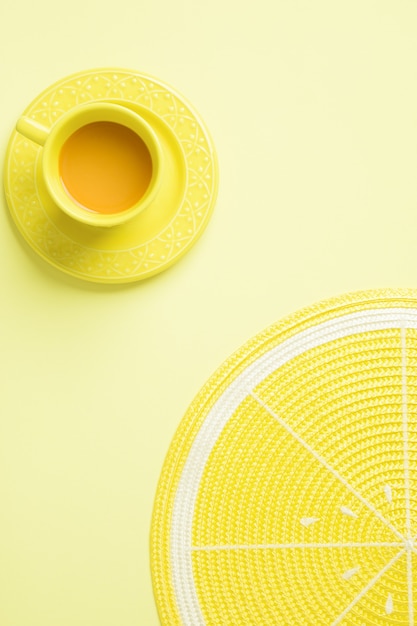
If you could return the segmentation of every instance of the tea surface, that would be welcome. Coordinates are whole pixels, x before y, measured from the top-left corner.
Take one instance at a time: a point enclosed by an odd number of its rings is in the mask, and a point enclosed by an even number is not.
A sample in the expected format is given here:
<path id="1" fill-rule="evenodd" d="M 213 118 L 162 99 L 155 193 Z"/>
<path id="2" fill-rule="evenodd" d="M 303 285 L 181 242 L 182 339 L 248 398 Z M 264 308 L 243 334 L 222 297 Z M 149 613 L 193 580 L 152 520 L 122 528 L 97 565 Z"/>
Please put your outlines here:
<path id="1" fill-rule="evenodd" d="M 143 140 L 129 128 L 116 123 L 103 121 L 91 123 L 79 129 L 64 143 L 60 155 L 60 171 L 61 179 L 69 195 L 80 205 L 91 211 L 108 214 L 121 212 L 136 204 L 144 194 L 150 182 L 152 174 L 152 162 L 150 153 Z"/>

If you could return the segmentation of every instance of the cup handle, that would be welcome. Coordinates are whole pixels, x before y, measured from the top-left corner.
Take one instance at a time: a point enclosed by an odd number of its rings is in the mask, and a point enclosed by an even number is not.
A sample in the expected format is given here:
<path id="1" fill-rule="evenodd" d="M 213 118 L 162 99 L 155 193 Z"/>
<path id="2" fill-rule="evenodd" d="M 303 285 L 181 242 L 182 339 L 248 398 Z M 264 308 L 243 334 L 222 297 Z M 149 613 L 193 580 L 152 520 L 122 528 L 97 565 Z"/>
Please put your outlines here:
<path id="1" fill-rule="evenodd" d="M 21 116 L 17 122 L 16 127 L 17 131 L 28 139 L 38 144 L 38 145 L 43 146 L 49 134 L 49 129 L 40 124 L 34 120 L 25 116 Z"/>

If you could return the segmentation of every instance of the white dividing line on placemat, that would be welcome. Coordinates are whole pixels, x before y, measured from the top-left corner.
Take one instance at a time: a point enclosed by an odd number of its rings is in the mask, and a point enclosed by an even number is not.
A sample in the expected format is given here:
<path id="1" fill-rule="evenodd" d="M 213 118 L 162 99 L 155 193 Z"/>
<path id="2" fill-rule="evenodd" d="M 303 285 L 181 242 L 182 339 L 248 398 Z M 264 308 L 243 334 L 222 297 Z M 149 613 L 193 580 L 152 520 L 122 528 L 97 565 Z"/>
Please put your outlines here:
<path id="1" fill-rule="evenodd" d="M 358 603 L 366 594 L 383 576 L 395 563 L 405 552 L 405 549 L 403 549 L 381 569 L 378 573 L 358 594 L 352 601 L 336 619 L 332 622 L 331 626 L 335 626 L 341 623 L 346 616 Z"/>
<path id="2" fill-rule="evenodd" d="M 295 431 L 292 428 L 289 424 L 276 413 L 253 392 L 249 393 L 285 430 L 302 446 L 322 465 L 358 499 L 383 523 L 395 534 L 405 542 L 405 537 L 369 502 L 335 469 Z"/>
<path id="3" fill-rule="evenodd" d="M 413 546 L 412 540 L 411 521 L 410 479 L 409 433 L 408 414 L 407 370 L 407 338 L 405 325 L 401 329 L 402 378 L 402 413 L 403 435 L 404 465 L 405 501 L 406 505 L 406 529 L 407 539 L 411 547 L 407 552 L 407 584 L 408 602 L 409 624 L 414 624 L 413 580 L 412 567 L 412 553 L 411 549 Z"/>
<path id="4" fill-rule="evenodd" d="M 234 550 L 250 550 L 289 549 L 299 549 L 346 548 L 394 547 L 404 548 L 404 541 L 399 542 L 341 542 L 319 543 L 294 543 L 272 544 L 244 544 L 193 546 L 192 551 L 211 551 Z"/>
<path id="5" fill-rule="evenodd" d="M 410 549 L 407 552 L 407 583 L 408 601 L 409 623 L 410 626 L 414 625 L 414 613 L 413 592 L 413 585 L 412 562 L 412 557 L 413 553 Z"/>
<path id="6" fill-rule="evenodd" d="M 407 385 L 407 355 L 406 332 L 404 325 L 401 329 L 401 344 L 402 366 L 402 419 L 404 462 L 404 476 L 405 492 L 406 514 L 406 522 L 407 538 L 409 541 L 412 537 L 411 530 L 410 496 L 410 470 L 409 447 L 408 410 Z"/>

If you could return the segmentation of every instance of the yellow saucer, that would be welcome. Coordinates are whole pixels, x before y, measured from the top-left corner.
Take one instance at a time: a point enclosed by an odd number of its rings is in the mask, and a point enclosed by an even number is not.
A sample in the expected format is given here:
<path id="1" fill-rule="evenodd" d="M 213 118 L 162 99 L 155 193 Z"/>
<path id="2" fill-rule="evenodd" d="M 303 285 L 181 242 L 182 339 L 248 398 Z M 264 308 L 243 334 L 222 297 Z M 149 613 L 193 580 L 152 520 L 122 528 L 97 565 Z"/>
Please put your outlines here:
<path id="1" fill-rule="evenodd" d="M 209 132 L 190 104 L 168 86 L 153 78 L 140 73 L 117 68 L 104 68 L 78 73 L 60 80 L 38 96 L 24 112 L 47 127 L 52 126 L 58 117 L 79 103 L 109 101 L 128 107 L 142 116 L 153 128 L 163 148 L 165 164 L 164 179 L 155 202 L 136 218 L 125 225 L 107 229 L 100 229 L 80 224 L 64 214 L 56 207 L 46 191 L 39 170 L 41 148 L 14 131 L 10 139 L 5 160 L 4 185 L 9 210 L 18 229 L 28 244 L 44 259 L 57 268 L 73 276 L 92 282 L 124 283 L 143 279 L 163 271 L 185 254 L 201 235 L 209 220 L 217 196 L 218 174 L 216 154 Z"/>

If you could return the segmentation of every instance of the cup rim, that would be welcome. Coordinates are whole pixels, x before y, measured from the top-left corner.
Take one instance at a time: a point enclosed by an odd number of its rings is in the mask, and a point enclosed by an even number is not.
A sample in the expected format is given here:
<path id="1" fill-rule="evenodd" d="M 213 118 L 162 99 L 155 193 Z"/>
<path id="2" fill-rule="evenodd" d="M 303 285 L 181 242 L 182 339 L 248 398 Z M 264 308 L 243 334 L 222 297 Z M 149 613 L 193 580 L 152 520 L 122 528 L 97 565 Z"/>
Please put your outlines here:
<path id="1" fill-rule="evenodd" d="M 122 224 L 143 212 L 153 201 L 161 184 L 162 174 L 162 149 L 156 133 L 149 124 L 140 115 L 128 108 L 118 104 L 107 102 L 83 103 L 75 107 L 62 116 L 52 128 L 43 148 L 42 165 L 44 180 L 49 193 L 54 201 L 62 211 L 77 221 L 87 225 L 109 227 Z M 100 213 L 85 208 L 70 197 L 61 180 L 59 168 L 59 154 L 66 140 L 79 129 L 91 123 L 101 121 L 114 122 L 123 125 L 137 134 L 145 144 L 150 154 L 152 163 L 152 173 L 150 182 L 144 194 L 137 202 L 127 209 L 114 213 Z"/>

